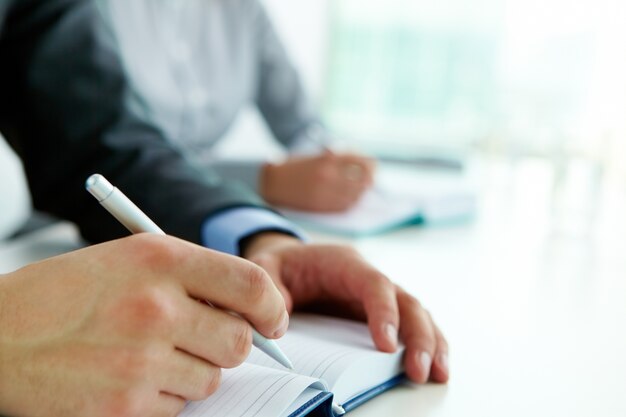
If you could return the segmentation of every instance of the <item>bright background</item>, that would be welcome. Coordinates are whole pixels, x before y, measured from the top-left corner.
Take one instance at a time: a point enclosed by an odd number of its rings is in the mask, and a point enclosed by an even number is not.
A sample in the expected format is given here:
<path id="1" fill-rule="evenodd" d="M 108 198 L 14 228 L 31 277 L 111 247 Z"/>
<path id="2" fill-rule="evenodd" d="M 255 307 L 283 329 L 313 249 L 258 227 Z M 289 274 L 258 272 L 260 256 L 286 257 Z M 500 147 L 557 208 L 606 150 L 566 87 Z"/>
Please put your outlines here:
<path id="1" fill-rule="evenodd" d="M 344 137 L 368 148 L 392 144 L 405 149 L 436 147 L 475 149 L 519 155 L 537 155 L 554 158 L 564 153 L 588 156 L 606 163 L 619 163 L 626 146 L 626 2 L 619 0 L 459 0 L 422 1 L 402 0 L 301 0 L 297 2 L 265 0 L 293 57 L 303 74 L 307 85 L 319 104 L 329 126 Z"/>
<path id="2" fill-rule="evenodd" d="M 533 158 L 541 162 L 553 189 L 598 189 L 608 180 L 626 189 L 626 164 L 622 163 L 626 149 L 626 3 L 622 0 L 363 0 L 264 0 L 307 87 L 329 126 L 356 149 L 375 153 L 381 149 L 406 155 L 428 152 L 434 149 L 469 155 L 497 157 L 514 164 Z M 254 111 L 249 110 L 230 133 L 232 140 L 224 142 L 223 152 L 241 156 L 242 150 L 258 157 L 259 149 L 271 149 L 266 130 Z M 27 202 L 23 192 L 4 193 L 0 201 L 0 210 L 20 213 Z M 10 163 L 0 169 L 5 185 L 12 189 L 24 186 L 11 156 Z"/>
<path id="3" fill-rule="evenodd" d="M 529 224 L 542 225 L 549 236 L 585 239 L 603 235 L 612 241 L 625 233 L 626 186 L 626 2 L 622 0 L 462 0 L 300 0 L 296 2 L 265 0 L 289 51 L 329 126 L 354 148 L 373 153 L 382 152 L 401 155 L 442 154 L 460 155 L 478 163 L 480 188 L 498 193 L 503 199 L 519 205 L 517 213 Z M 259 126 L 237 132 L 247 140 L 258 135 Z"/>

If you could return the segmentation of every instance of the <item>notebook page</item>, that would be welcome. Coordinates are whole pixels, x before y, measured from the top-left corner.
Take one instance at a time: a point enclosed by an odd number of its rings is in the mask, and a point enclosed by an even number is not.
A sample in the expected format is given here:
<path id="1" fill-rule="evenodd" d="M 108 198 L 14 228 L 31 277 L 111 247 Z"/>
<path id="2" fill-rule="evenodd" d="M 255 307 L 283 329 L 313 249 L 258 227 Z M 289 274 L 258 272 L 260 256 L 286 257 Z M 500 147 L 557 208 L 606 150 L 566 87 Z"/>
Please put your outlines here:
<path id="1" fill-rule="evenodd" d="M 350 234 L 355 234 L 372 232 L 406 222 L 418 216 L 421 210 L 421 204 L 420 200 L 394 199 L 391 205 L 389 196 L 377 190 L 371 190 L 366 193 L 353 208 L 341 213 L 317 213 L 279 208 L 282 214 L 295 221 L 313 225 L 317 225 L 335 231 Z"/>
<path id="2" fill-rule="evenodd" d="M 291 317 L 289 330 L 278 342 L 281 348 L 294 364 L 295 372 L 326 381 L 331 390 L 340 401 L 347 399 L 365 389 L 381 383 L 400 373 L 401 351 L 394 354 L 387 354 L 377 351 L 365 324 L 347 320 L 307 314 L 296 314 Z M 281 367 L 257 349 L 253 349 L 247 361 L 266 367 Z"/>
<path id="3" fill-rule="evenodd" d="M 222 383 L 217 391 L 207 399 L 203 401 L 189 402 L 179 417 L 207 417 L 218 416 L 241 417 L 275 417 L 280 415 L 306 390 L 311 387 L 319 391 L 326 390 L 325 386 L 315 379 L 309 377 L 274 369 L 261 367 L 251 364 L 245 363 L 236 368 L 223 370 Z"/>

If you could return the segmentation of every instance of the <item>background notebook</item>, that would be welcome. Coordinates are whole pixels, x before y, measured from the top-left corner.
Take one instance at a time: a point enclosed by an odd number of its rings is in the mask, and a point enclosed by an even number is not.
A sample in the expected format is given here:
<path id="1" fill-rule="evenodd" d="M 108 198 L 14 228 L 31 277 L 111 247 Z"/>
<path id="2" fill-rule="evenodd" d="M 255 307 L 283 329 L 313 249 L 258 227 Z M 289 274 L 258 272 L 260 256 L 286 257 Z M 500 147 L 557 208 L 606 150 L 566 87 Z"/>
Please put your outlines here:
<path id="1" fill-rule="evenodd" d="M 476 211 L 476 193 L 473 186 L 459 173 L 447 174 L 424 172 L 418 176 L 414 171 L 411 175 L 381 176 L 374 188 L 365 194 L 355 207 L 342 213 L 323 214 L 279 208 L 280 212 L 290 219 L 302 225 L 327 232 L 351 236 L 365 236 L 384 232 L 404 226 L 420 224 L 438 225 L 455 223 L 471 219 Z"/>
<path id="2" fill-rule="evenodd" d="M 295 372 L 289 372 L 254 348 L 249 358 L 239 367 L 223 371 L 223 381 L 221 387 L 208 400 L 189 403 L 179 417 L 196 417 L 221 416 L 244 417 L 333 416 L 332 407 L 333 401 L 348 412 L 369 399 L 404 381 L 401 364 L 402 351 L 391 354 L 379 352 L 375 348 L 366 325 L 352 321 L 313 315 L 296 315 L 291 319 L 289 331 L 278 343 L 294 364 Z"/>

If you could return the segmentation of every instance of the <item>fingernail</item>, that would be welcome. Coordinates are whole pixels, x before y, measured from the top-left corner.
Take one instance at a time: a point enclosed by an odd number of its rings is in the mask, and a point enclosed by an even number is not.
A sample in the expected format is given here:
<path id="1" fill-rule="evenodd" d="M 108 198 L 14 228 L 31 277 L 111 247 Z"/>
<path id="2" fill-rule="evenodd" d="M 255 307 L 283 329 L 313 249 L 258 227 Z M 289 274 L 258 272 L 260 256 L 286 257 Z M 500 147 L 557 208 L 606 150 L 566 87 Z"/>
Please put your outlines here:
<path id="1" fill-rule="evenodd" d="M 279 328 L 272 334 L 276 338 L 280 337 L 285 334 L 288 328 L 289 322 L 289 315 L 286 310 L 285 310 L 281 319 L 281 324 Z"/>
<path id="2" fill-rule="evenodd" d="M 393 344 L 394 348 L 397 346 L 398 334 L 398 332 L 396 326 L 390 323 L 386 324 L 384 329 L 387 337 L 389 341 Z"/>
<path id="3" fill-rule="evenodd" d="M 417 358 L 416 358 L 421 367 L 423 376 L 421 382 L 423 383 L 427 382 L 430 372 L 432 361 L 432 359 L 429 353 L 425 352 L 422 352 L 417 354 Z"/>

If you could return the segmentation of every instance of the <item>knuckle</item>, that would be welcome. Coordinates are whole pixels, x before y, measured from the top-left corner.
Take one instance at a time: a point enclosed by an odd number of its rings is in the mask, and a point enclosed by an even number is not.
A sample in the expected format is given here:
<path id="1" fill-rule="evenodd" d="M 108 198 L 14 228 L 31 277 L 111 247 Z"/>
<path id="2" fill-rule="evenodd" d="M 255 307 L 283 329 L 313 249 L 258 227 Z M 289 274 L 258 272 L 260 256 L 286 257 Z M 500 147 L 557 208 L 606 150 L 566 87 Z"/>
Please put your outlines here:
<path id="1" fill-rule="evenodd" d="M 248 356 L 250 352 L 252 343 L 252 330 L 250 326 L 242 320 L 237 320 L 237 325 L 233 326 L 233 336 L 232 343 L 233 343 L 231 351 L 232 355 L 228 364 L 227 367 L 233 367 L 242 363 Z"/>
<path id="2" fill-rule="evenodd" d="M 138 291 L 128 302 L 126 309 L 127 313 L 127 318 L 136 327 L 147 330 L 154 329 L 158 330 L 168 328 L 174 323 L 176 315 L 176 309 L 170 295 L 164 289 L 153 286 L 146 286 Z"/>
<path id="3" fill-rule="evenodd" d="M 424 309 L 420 301 L 402 288 L 403 287 L 395 286 L 398 300 L 400 305 L 406 309 L 412 311 L 419 311 Z"/>
<path id="4" fill-rule="evenodd" d="M 252 264 L 250 264 L 244 272 L 245 290 L 243 294 L 245 298 L 246 304 L 248 304 L 248 308 L 254 308 L 263 301 L 268 294 L 270 289 L 270 280 L 264 270 L 257 266 Z"/>
<path id="5" fill-rule="evenodd" d="M 160 269 L 173 267 L 178 264 L 182 257 L 181 251 L 175 239 L 165 236 L 147 233 L 142 233 L 132 236 L 131 247 L 129 249 L 132 253 L 133 257 L 141 268 Z"/>
<path id="6" fill-rule="evenodd" d="M 115 355 L 115 357 L 111 360 L 109 368 L 113 374 L 115 378 L 121 381 L 143 381 L 148 374 L 153 370 L 156 364 L 155 358 L 159 355 L 152 346 L 143 346 L 135 348 L 118 350 Z"/>
<path id="7" fill-rule="evenodd" d="M 211 367 L 205 380 L 205 382 L 202 391 L 202 395 L 204 399 L 208 397 L 217 391 L 221 383 L 222 377 L 221 369 L 217 367 Z"/>
<path id="8" fill-rule="evenodd" d="M 376 287 L 382 289 L 387 290 L 393 288 L 393 284 L 391 280 L 385 275 L 381 273 L 377 273 L 373 275 L 372 280 Z"/>
<path id="9" fill-rule="evenodd" d="M 421 302 L 416 298 L 408 294 L 404 294 L 404 302 L 408 309 L 415 312 L 423 310 L 423 308 Z"/>
<path id="10" fill-rule="evenodd" d="M 132 417 L 138 417 L 142 415 L 143 409 L 143 400 L 138 389 L 126 388 L 117 390 L 111 393 L 106 402 L 106 407 L 102 416 Z"/>
<path id="11" fill-rule="evenodd" d="M 445 337 L 440 331 L 437 331 L 436 336 L 438 349 L 442 352 L 448 353 L 449 351 L 449 345 L 446 338 Z"/>

